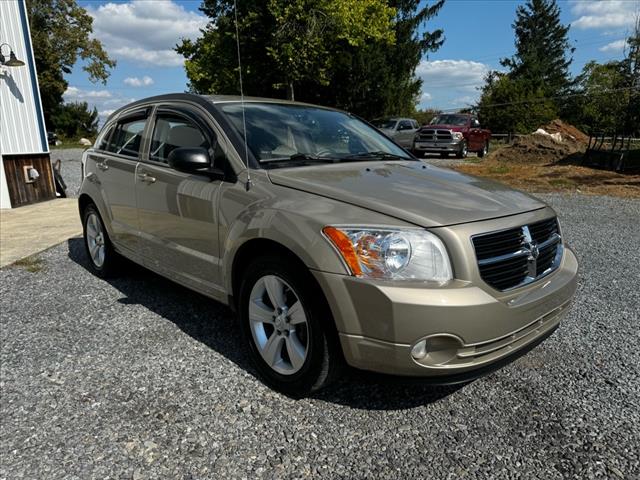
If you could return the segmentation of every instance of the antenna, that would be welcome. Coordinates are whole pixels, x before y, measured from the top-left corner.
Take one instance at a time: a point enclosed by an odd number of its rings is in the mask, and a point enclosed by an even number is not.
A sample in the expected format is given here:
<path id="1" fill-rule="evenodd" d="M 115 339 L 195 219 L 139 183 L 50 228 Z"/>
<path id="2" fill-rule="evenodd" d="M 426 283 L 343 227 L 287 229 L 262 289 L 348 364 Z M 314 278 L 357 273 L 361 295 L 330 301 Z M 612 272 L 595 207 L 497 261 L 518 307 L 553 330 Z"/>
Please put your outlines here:
<path id="1" fill-rule="evenodd" d="M 245 166 L 247 170 L 247 179 L 245 187 L 247 191 L 250 189 L 251 185 L 250 171 L 248 163 L 247 131 L 246 126 L 245 107 L 244 100 L 243 85 L 242 72 L 240 48 L 239 35 L 237 11 L 237 0 L 234 0 L 234 13 L 236 36 L 237 53 L 238 59 L 239 75 L 239 79 L 241 102 L 243 129 Z"/>

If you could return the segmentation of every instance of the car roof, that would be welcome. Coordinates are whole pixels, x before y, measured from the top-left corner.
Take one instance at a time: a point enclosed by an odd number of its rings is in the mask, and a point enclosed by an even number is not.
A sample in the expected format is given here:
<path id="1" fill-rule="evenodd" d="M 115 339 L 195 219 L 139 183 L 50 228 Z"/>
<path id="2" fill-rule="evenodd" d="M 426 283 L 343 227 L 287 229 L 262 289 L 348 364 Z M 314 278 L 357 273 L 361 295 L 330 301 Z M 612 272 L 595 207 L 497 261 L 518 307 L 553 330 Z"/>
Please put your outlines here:
<path id="1" fill-rule="evenodd" d="M 238 95 L 203 95 L 191 93 L 172 93 L 155 96 L 147 97 L 125 105 L 115 111 L 106 119 L 105 124 L 122 113 L 123 111 L 134 109 L 139 106 L 143 106 L 156 103 L 176 101 L 188 101 L 200 104 L 205 104 L 212 105 L 216 108 L 226 103 L 237 103 L 244 100 L 244 103 L 267 103 L 304 106 L 319 108 L 347 113 L 339 109 L 302 102 L 291 101 L 289 100 L 261 97 L 245 96 L 244 99 Z"/>

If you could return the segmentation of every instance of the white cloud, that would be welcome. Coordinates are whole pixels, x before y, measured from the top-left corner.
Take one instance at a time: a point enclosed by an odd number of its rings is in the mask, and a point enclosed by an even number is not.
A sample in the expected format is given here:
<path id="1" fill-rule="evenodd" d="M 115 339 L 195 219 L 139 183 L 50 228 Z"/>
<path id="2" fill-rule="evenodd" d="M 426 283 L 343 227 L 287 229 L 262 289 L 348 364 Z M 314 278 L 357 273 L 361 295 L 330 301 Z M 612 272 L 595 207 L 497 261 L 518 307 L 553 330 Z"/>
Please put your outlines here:
<path id="1" fill-rule="evenodd" d="M 461 89 L 469 91 L 474 91 L 476 87 L 481 86 L 487 73 L 491 70 L 488 65 L 478 62 L 466 60 L 438 60 L 434 61 L 422 61 L 418 66 L 416 72 L 419 77 L 423 79 L 423 86 L 429 88 L 439 88 L 443 87 Z"/>
<path id="2" fill-rule="evenodd" d="M 66 90 L 63 96 L 65 101 L 70 102 L 77 102 L 93 100 L 100 99 L 105 99 L 113 97 L 110 91 L 104 90 L 83 90 L 73 86 L 69 86 Z"/>
<path id="3" fill-rule="evenodd" d="M 153 79 L 149 76 L 145 76 L 141 78 L 135 77 L 128 77 L 123 80 L 123 83 L 132 87 L 136 87 L 149 86 L 155 83 Z"/>
<path id="4" fill-rule="evenodd" d="M 422 60 L 416 69 L 416 73 L 423 81 L 423 86 L 429 93 L 423 90 L 419 102 L 419 108 L 425 108 L 433 99 L 438 104 L 442 105 L 444 98 L 455 97 L 466 100 L 455 104 L 462 103 L 466 104 L 475 102 L 478 96 L 477 89 L 483 85 L 485 76 L 491 70 L 488 65 L 478 62 L 467 60 L 440 60 L 430 61 Z"/>
<path id="5" fill-rule="evenodd" d="M 194 39 L 198 37 L 201 29 L 206 25 L 207 19 L 203 15 L 185 10 L 183 6 L 171 0 L 146 1 L 142 0 L 133 0 L 127 3 L 107 3 L 96 8 L 87 8 L 94 20 L 93 24 L 94 36 L 102 42 L 109 53 L 117 59 L 123 59 L 154 66 L 182 66 L 183 58 L 172 49 L 184 38 Z"/>
<path id="6" fill-rule="evenodd" d="M 134 101 L 134 98 L 126 97 L 118 94 L 114 94 L 107 90 L 86 90 L 73 86 L 69 86 L 64 94 L 64 98 L 65 102 L 87 102 L 90 109 L 96 108 L 102 122 L 112 113 L 119 108 Z"/>
<path id="7" fill-rule="evenodd" d="M 602 52 L 619 52 L 623 51 L 623 50 L 627 44 L 627 42 L 624 38 L 620 40 L 614 41 L 598 49 Z"/>
<path id="8" fill-rule="evenodd" d="M 630 27 L 634 24 L 635 18 L 640 12 L 640 1 L 634 0 L 580 0 L 573 1 L 571 10 L 578 18 L 571 23 L 572 28 L 583 29 L 620 28 Z"/>

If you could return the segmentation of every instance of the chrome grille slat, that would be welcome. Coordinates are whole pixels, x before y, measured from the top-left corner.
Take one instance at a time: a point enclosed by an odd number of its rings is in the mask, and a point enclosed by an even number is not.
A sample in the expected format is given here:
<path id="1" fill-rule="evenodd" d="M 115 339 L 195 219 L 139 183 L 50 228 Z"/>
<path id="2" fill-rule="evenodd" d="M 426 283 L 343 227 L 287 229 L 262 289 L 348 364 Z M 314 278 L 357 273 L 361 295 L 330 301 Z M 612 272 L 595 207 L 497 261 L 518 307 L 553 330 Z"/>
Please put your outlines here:
<path id="1" fill-rule="evenodd" d="M 518 227 L 473 236 L 472 240 L 481 277 L 487 284 L 501 291 L 505 291 L 525 285 L 539 279 L 555 270 L 559 265 L 564 251 L 556 217 L 549 219 Z"/>

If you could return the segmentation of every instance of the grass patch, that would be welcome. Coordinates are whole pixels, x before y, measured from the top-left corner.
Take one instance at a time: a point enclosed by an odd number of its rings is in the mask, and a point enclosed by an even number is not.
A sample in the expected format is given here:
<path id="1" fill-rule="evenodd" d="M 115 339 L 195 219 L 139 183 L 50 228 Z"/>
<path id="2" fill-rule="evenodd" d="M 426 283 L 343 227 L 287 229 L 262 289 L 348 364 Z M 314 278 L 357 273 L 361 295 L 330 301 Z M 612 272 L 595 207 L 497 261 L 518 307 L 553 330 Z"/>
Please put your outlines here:
<path id="1" fill-rule="evenodd" d="M 34 273 L 41 272 L 44 268 L 44 261 L 39 257 L 34 255 L 21 259 L 13 263 L 13 266 L 16 267 L 21 268 L 29 272 Z"/>
<path id="2" fill-rule="evenodd" d="M 49 145 L 50 152 L 51 151 L 55 150 L 68 149 L 86 149 L 90 147 L 79 144 L 77 141 L 63 141 L 61 144 L 57 145 Z"/>
<path id="3" fill-rule="evenodd" d="M 555 179 L 551 179 L 547 182 L 552 186 L 557 187 L 574 187 L 576 186 L 576 182 L 570 179 L 564 178 L 553 178 Z"/>
<path id="4" fill-rule="evenodd" d="M 510 172 L 510 168 L 506 165 L 497 165 L 493 166 L 490 166 L 487 171 L 491 174 L 495 174 L 502 175 L 506 174 Z"/>

